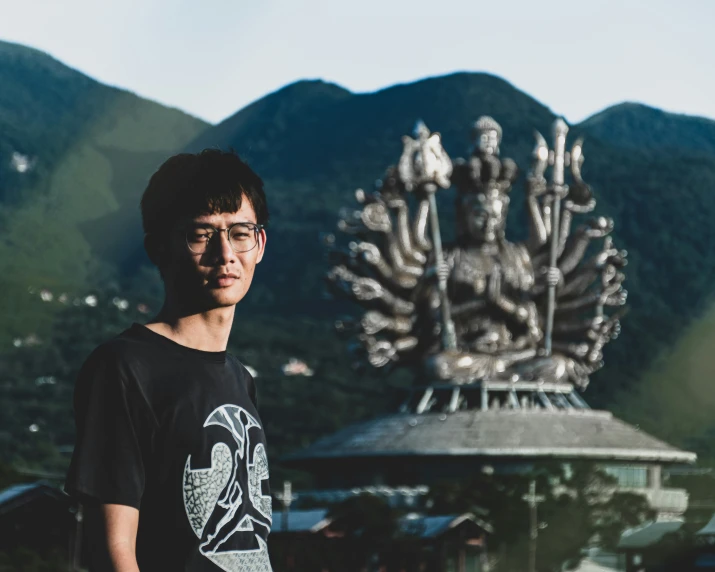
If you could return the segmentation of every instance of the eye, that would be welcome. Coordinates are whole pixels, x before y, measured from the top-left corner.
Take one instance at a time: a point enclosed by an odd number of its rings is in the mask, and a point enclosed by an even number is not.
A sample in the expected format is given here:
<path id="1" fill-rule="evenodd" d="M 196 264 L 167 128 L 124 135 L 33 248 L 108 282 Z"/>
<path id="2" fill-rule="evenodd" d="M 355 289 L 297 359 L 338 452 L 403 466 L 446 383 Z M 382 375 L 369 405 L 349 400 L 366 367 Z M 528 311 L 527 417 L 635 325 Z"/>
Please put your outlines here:
<path id="1" fill-rule="evenodd" d="M 240 226 L 239 227 L 235 227 L 231 230 L 231 234 L 230 236 L 232 241 L 236 241 L 240 242 L 242 241 L 246 241 L 252 238 L 255 231 L 252 228 Z"/>
<path id="2" fill-rule="evenodd" d="M 190 241 L 195 242 L 201 242 L 208 241 L 211 236 L 211 232 L 204 229 L 194 229 L 188 231 L 187 235 Z"/>

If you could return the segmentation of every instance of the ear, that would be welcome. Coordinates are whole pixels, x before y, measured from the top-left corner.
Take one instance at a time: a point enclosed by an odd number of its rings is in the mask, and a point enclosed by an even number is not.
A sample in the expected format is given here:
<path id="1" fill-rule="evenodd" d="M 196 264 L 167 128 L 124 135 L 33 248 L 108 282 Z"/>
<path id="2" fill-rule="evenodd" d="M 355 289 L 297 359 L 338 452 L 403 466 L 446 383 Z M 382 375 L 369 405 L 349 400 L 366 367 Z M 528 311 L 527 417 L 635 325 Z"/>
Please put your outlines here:
<path id="1" fill-rule="evenodd" d="M 264 254 L 267 237 L 265 229 L 261 229 L 260 234 L 259 240 L 260 248 L 256 260 L 256 264 L 260 263 L 262 259 Z"/>

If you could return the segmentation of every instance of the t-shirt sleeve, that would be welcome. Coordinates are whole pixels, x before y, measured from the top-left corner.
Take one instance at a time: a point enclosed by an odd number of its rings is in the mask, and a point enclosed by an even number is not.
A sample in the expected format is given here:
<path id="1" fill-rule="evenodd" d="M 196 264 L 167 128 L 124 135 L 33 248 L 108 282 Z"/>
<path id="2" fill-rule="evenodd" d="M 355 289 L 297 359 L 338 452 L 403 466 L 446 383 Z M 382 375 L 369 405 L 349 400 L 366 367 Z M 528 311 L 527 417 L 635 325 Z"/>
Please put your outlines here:
<path id="1" fill-rule="evenodd" d="M 123 359 L 110 348 L 99 346 L 85 361 L 77 378 L 74 393 L 76 436 L 75 446 L 64 488 L 67 493 L 78 498 L 89 497 L 102 503 L 123 504 L 139 509 L 145 483 L 145 470 L 142 452 L 149 437 L 147 424 L 142 421 L 141 416 L 147 405 L 138 402 L 140 397 L 127 366 Z"/>

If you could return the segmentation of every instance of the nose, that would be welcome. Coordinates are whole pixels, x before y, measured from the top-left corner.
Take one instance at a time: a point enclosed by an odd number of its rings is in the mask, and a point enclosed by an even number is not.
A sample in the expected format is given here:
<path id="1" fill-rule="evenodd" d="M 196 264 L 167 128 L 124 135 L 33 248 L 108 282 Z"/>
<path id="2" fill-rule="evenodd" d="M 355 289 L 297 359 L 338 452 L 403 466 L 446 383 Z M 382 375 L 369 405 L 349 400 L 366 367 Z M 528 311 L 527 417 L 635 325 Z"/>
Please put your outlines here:
<path id="1" fill-rule="evenodd" d="M 228 233 L 228 229 L 223 229 L 217 233 L 218 235 L 218 241 L 213 241 L 217 243 L 213 245 L 215 254 L 223 265 L 235 259 L 236 254 L 231 245 Z M 226 231 L 224 237 L 224 230 Z"/>

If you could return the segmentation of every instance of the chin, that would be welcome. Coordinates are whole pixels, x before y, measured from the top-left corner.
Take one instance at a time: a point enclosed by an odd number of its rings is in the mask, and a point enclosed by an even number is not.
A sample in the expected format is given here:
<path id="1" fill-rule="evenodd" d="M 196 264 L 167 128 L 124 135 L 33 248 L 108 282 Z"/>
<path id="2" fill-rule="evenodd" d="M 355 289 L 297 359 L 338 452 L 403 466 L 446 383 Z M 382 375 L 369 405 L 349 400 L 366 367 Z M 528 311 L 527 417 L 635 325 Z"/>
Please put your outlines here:
<path id="1" fill-rule="evenodd" d="M 219 290 L 215 290 L 211 292 L 211 298 L 219 302 L 226 304 L 235 303 L 244 297 L 244 293 L 237 291 Z"/>
<path id="2" fill-rule="evenodd" d="M 241 301 L 245 296 L 247 292 L 240 290 L 236 290 L 226 289 L 224 290 L 218 290 L 213 292 L 213 296 L 214 300 L 220 304 L 225 306 L 234 305 Z"/>

